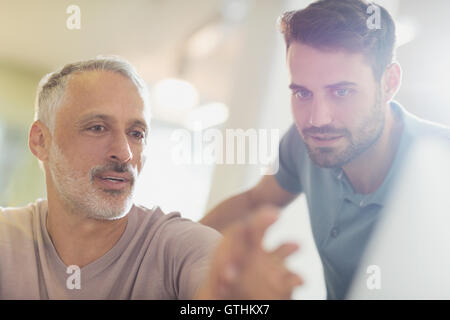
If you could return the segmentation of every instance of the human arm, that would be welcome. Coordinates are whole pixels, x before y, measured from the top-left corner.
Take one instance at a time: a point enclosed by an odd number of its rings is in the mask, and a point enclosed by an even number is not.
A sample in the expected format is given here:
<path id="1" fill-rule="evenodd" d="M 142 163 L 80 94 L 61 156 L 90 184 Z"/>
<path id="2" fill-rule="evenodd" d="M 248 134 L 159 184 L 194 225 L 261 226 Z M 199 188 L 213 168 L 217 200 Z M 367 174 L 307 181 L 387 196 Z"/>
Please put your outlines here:
<path id="1" fill-rule="evenodd" d="M 279 208 L 283 208 L 295 199 L 299 195 L 290 192 L 281 187 L 276 179 L 274 175 L 266 175 L 260 180 L 258 184 L 249 190 L 234 196 L 222 202 L 205 215 L 199 222 L 216 229 L 220 232 L 223 232 L 227 226 L 238 220 L 243 219 L 248 216 L 260 206 L 269 205 Z"/>

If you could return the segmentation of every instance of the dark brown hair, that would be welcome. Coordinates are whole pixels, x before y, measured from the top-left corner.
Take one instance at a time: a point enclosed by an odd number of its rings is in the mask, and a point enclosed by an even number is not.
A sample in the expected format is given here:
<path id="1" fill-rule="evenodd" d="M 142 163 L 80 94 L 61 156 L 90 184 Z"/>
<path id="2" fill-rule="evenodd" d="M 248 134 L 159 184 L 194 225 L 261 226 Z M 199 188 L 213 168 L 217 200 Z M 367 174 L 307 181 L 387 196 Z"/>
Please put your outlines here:
<path id="1" fill-rule="evenodd" d="M 321 0 L 311 4 L 304 9 L 286 12 L 280 18 L 280 30 L 284 36 L 287 50 L 293 41 L 298 41 L 304 44 L 323 50 L 342 49 L 352 52 L 360 52 L 364 54 L 372 68 L 376 80 L 380 80 L 385 69 L 392 61 L 394 57 L 395 33 L 395 25 L 391 16 L 383 7 L 360 0 Z M 380 15 L 379 28 L 369 28 L 367 20 L 374 14 L 368 6 L 375 6 L 379 8 Z"/>

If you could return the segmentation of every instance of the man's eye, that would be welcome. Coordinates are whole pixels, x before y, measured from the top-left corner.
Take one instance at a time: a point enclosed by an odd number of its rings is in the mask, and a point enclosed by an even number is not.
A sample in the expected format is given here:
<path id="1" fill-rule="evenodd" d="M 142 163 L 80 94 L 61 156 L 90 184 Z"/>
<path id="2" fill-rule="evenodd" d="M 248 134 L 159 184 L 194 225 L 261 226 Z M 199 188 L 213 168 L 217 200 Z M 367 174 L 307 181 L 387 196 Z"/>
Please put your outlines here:
<path id="1" fill-rule="evenodd" d="M 98 132 L 102 132 L 106 130 L 106 128 L 104 126 L 100 125 L 95 125 L 88 128 L 89 131 Z"/>
<path id="2" fill-rule="evenodd" d="M 135 131 L 137 130 L 133 131 L 132 130 L 131 135 L 138 139 L 142 139 L 146 136 L 145 135 L 143 132 L 139 131 Z"/>
<path id="3" fill-rule="evenodd" d="M 299 98 L 300 99 L 307 99 L 311 97 L 312 96 L 312 92 L 311 92 L 307 90 L 299 90 L 294 93 L 295 97 Z"/>
<path id="4" fill-rule="evenodd" d="M 334 89 L 334 94 L 338 97 L 344 97 L 349 95 L 350 93 L 350 89 L 336 89 L 335 91 Z"/>

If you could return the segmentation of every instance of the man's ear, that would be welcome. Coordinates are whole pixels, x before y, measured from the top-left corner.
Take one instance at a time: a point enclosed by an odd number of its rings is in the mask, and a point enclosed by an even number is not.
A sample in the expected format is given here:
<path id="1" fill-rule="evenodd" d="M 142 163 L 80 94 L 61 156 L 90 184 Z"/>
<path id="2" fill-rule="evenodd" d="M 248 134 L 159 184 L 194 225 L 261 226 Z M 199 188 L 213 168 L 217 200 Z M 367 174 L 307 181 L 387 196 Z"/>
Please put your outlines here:
<path id="1" fill-rule="evenodd" d="M 399 89 L 401 84 L 402 72 L 400 65 L 396 62 L 392 62 L 386 69 L 383 75 L 382 80 L 382 84 L 383 94 L 385 102 L 391 101 Z"/>
<path id="2" fill-rule="evenodd" d="M 37 120 L 32 124 L 29 135 L 29 147 L 31 151 L 39 160 L 44 161 L 48 159 L 51 141 L 51 135 L 49 129 L 44 124 Z"/>

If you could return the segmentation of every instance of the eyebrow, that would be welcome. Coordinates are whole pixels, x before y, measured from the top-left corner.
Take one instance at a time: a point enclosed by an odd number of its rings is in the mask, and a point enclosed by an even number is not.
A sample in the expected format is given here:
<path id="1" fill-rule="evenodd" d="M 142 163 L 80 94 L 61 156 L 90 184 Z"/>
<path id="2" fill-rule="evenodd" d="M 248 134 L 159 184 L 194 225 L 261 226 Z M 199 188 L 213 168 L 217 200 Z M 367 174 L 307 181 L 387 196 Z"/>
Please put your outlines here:
<path id="1" fill-rule="evenodd" d="M 88 114 L 84 116 L 77 121 L 77 124 L 82 124 L 89 121 L 98 119 L 101 120 L 107 121 L 112 120 L 110 116 L 102 114 Z"/>
<path id="2" fill-rule="evenodd" d="M 84 116 L 79 120 L 76 122 L 79 126 L 90 121 L 99 119 L 108 122 L 116 122 L 116 119 L 108 115 L 104 114 L 89 114 L 85 116 Z M 133 126 L 140 126 L 144 128 L 147 131 L 148 127 L 145 121 L 138 119 L 134 119 L 130 121 L 132 127 Z"/>
<path id="3" fill-rule="evenodd" d="M 344 87 L 353 86 L 357 86 L 357 84 L 353 82 L 346 81 L 342 81 L 337 83 L 336 83 L 325 86 L 325 88 L 331 88 Z"/>
<path id="4" fill-rule="evenodd" d="M 136 126 L 140 126 L 146 130 L 148 129 L 148 127 L 146 123 L 144 121 L 136 119 L 136 120 L 133 121 L 131 126 L 133 127 Z"/>
<path id="5" fill-rule="evenodd" d="M 324 88 L 331 89 L 340 87 L 351 86 L 357 86 L 357 84 L 353 82 L 347 81 L 342 81 L 324 86 Z M 310 91 L 307 87 L 293 83 L 292 82 L 289 86 L 289 89 L 294 90 L 302 89 Z"/>

